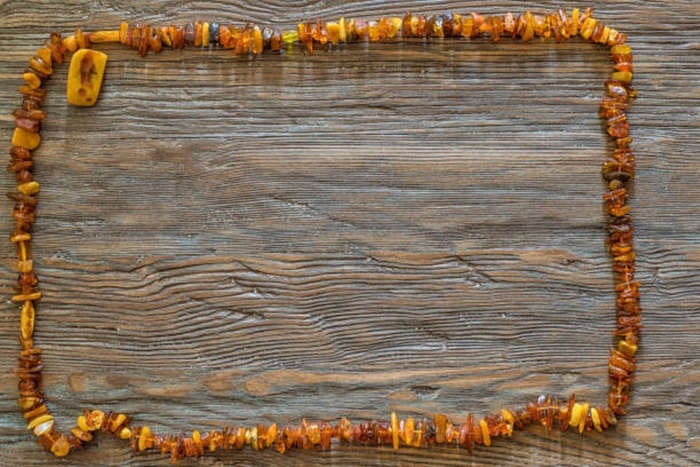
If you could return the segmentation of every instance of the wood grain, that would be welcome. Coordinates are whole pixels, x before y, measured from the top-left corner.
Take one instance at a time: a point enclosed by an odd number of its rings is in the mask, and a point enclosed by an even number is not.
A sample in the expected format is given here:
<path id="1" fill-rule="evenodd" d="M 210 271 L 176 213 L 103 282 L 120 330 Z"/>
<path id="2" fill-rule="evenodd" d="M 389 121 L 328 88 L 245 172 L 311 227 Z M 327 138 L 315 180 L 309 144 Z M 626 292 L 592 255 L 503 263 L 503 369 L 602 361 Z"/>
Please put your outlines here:
<path id="1" fill-rule="evenodd" d="M 116 46 L 103 47 L 110 57 L 100 105 L 89 109 L 70 108 L 64 102 L 65 72 L 52 78 L 37 172 L 43 186 L 34 253 L 44 292 L 35 339 L 45 351 L 45 390 L 60 424 L 66 427 L 83 407 L 93 406 L 123 410 L 158 429 L 178 431 L 266 421 L 293 422 L 299 419 L 386 418 L 392 410 L 407 415 L 444 412 L 461 421 L 468 410 L 483 414 L 548 392 L 605 402 L 607 357 L 613 320 L 613 280 L 605 251 L 599 166 L 610 149 L 596 113 L 609 65 L 605 50 L 576 41 L 563 44 L 447 41 L 342 46 L 308 56 L 295 48 L 280 56 L 236 59 L 224 50 L 169 52 L 143 59 Z M 596 16 L 628 33 L 635 52 L 635 83 L 640 92 L 631 117 L 639 170 L 633 198 L 645 314 L 644 337 L 631 411 L 616 430 L 603 436 L 548 433 L 535 427 L 469 456 L 458 449 L 400 450 L 337 446 L 330 452 L 232 452 L 181 463 L 187 465 L 696 465 L 700 457 L 697 398 L 700 379 L 700 237 L 699 139 L 700 9 L 694 0 L 601 3 Z M 304 18 L 365 17 L 451 9 L 486 13 L 578 7 L 570 2 L 363 2 L 150 2 L 140 8 L 118 1 L 54 3 L 7 1 L 0 5 L 0 132 L 9 141 L 20 76 L 29 55 L 52 30 L 113 28 L 123 19 L 161 24 L 199 18 L 287 27 Z M 7 301 L 0 319 L 0 441 L 5 465 L 43 465 L 53 460 L 32 442 L 16 409 L 17 308 Z M 101 436 L 96 445 L 60 465 L 171 465 L 157 455 L 134 455 L 121 443 Z M 6 298 L 14 278 L 11 244 L 3 242 L 0 274 Z M 9 175 L 1 181 L 6 192 L 13 187 Z"/>

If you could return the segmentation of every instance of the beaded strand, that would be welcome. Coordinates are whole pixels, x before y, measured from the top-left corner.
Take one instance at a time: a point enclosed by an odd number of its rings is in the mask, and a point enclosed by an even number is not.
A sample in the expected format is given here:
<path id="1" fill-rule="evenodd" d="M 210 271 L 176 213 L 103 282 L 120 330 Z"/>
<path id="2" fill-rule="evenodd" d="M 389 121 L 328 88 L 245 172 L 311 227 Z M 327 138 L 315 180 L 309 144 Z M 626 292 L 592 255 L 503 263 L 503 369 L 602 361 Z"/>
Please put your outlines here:
<path id="1" fill-rule="evenodd" d="M 53 32 L 44 46 L 31 56 L 19 90 L 23 97 L 22 107 L 14 111 L 16 126 L 12 138 L 10 172 L 15 172 L 17 191 L 7 194 L 15 203 L 12 215 L 15 224 L 9 240 L 16 245 L 18 280 L 12 300 L 20 304 L 19 408 L 40 445 L 60 458 L 92 441 L 95 432 L 106 432 L 129 442 L 133 451 L 156 450 L 176 460 L 218 450 L 241 449 L 247 445 L 256 450 L 272 448 L 282 453 L 293 448 L 330 448 L 334 441 L 372 446 L 391 445 L 395 449 L 405 446 L 416 448 L 448 443 L 471 451 L 477 446 L 489 446 L 496 437 L 509 437 L 515 431 L 537 422 L 549 430 L 603 431 L 617 424 L 617 416 L 625 414 L 635 370 L 635 360 L 641 328 L 639 283 L 636 279 L 632 221 L 627 188 L 634 176 L 635 159 L 631 146 L 627 110 L 636 93 L 631 86 L 633 75 L 632 52 L 625 35 L 593 18 L 591 10 L 574 9 L 570 15 L 560 9 L 542 16 L 533 14 L 490 16 L 451 13 L 429 16 L 409 14 L 403 17 L 381 18 L 375 21 L 351 20 L 304 22 L 291 32 L 249 24 L 240 27 L 199 21 L 181 26 L 155 27 L 122 23 L 117 31 L 76 32 L 65 38 Z M 54 65 L 63 63 L 68 55 L 101 43 L 120 43 L 137 50 L 141 56 L 169 49 L 221 47 L 239 55 L 258 55 L 264 52 L 279 52 L 297 42 L 310 54 L 316 49 L 334 47 L 340 43 L 389 41 L 413 38 L 477 38 L 485 36 L 496 42 L 507 37 L 527 42 L 537 38 L 553 38 L 558 42 L 578 36 L 593 43 L 609 46 L 613 69 L 600 105 L 600 114 L 615 145 L 612 155 L 605 161 L 601 170 L 609 190 L 602 196 L 608 211 L 608 247 L 615 279 L 617 325 L 608 363 L 609 393 L 606 407 L 577 402 L 573 394 L 562 401 L 546 394 L 515 410 L 505 409 L 479 419 L 470 412 L 462 423 L 455 423 L 442 413 L 419 419 L 401 419 L 393 412 L 388 420 L 352 422 L 345 418 L 333 423 L 302 421 L 296 426 L 260 425 L 175 435 L 155 433 L 147 426 L 133 425 L 130 417 L 123 413 L 85 410 L 68 432 L 59 431 L 40 388 L 43 367 L 40 349 L 34 346 L 33 335 L 37 303 L 41 298 L 30 248 L 40 185 L 34 178 L 33 151 L 41 145 L 40 127 L 45 115 L 42 107 L 46 92 L 43 86 L 53 73 Z"/>

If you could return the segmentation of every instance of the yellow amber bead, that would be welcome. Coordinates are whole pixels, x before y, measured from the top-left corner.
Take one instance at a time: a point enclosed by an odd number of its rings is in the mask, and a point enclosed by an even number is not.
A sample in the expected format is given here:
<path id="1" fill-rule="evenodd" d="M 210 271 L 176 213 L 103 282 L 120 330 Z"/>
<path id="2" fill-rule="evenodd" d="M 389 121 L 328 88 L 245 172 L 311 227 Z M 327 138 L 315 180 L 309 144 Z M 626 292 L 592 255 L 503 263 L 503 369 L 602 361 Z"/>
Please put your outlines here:
<path id="1" fill-rule="evenodd" d="M 398 450 L 400 446 L 399 427 L 398 417 L 396 413 L 392 411 L 391 416 L 391 427 L 392 439 L 393 449 Z"/>
<path id="2" fill-rule="evenodd" d="M 483 418 L 479 423 L 481 431 L 482 432 L 483 442 L 485 446 L 489 446 L 491 445 L 491 441 L 489 429 L 488 424 Z"/>
<path id="3" fill-rule="evenodd" d="M 209 46 L 210 38 L 210 25 L 207 21 L 202 24 L 202 33 L 201 46 L 203 47 L 207 47 Z"/>
<path id="4" fill-rule="evenodd" d="M 395 38 L 400 30 L 401 30 L 403 22 L 402 18 L 396 17 L 392 17 L 390 20 L 391 29 L 390 29 L 388 37 L 391 39 Z"/>
<path id="5" fill-rule="evenodd" d="M 510 436 L 512 435 L 514 429 L 515 419 L 514 414 L 506 409 L 502 409 L 501 414 L 503 419 L 506 424 L 507 430 L 508 430 L 507 435 Z"/>
<path id="6" fill-rule="evenodd" d="M 78 47 L 76 38 L 73 34 L 63 39 L 63 44 L 66 49 L 71 53 L 76 51 Z"/>
<path id="7" fill-rule="evenodd" d="M 54 441 L 51 447 L 51 452 L 57 457 L 64 457 L 68 455 L 70 451 L 70 445 L 65 436 L 61 435 Z"/>
<path id="8" fill-rule="evenodd" d="M 107 59 L 107 55 L 101 52 L 89 49 L 82 49 L 74 53 L 72 58 L 68 74 L 67 87 L 67 99 L 70 104 L 78 106 L 91 106 L 96 103 L 100 91 Z"/>
<path id="9" fill-rule="evenodd" d="M 32 89 L 36 89 L 40 88 L 41 84 L 41 80 L 38 75 L 30 71 L 26 72 L 22 75 L 22 76 L 25 81 L 30 88 Z"/>
<path id="10" fill-rule="evenodd" d="M 257 427 L 252 427 L 254 428 L 249 429 L 246 434 L 246 444 L 250 444 L 254 450 L 258 450 L 259 449 L 258 440 L 258 431 Z"/>
<path id="11" fill-rule="evenodd" d="M 24 294 L 20 294 L 12 296 L 12 301 L 19 302 L 31 301 L 40 299 L 42 295 L 42 293 L 37 291 L 37 292 L 30 293 Z"/>
<path id="12" fill-rule="evenodd" d="M 76 426 L 70 429 L 71 434 L 72 434 L 77 438 L 84 442 L 88 442 L 92 440 L 94 438 L 93 437 L 92 433 L 85 431 L 82 430 Z"/>
<path id="13" fill-rule="evenodd" d="M 611 50 L 611 54 L 618 54 L 622 55 L 626 54 L 630 54 L 633 52 L 632 51 L 631 47 L 627 44 L 618 44 L 620 45 L 615 45 L 611 47 L 610 52 Z"/>
<path id="14" fill-rule="evenodd" d="M 33 260 L 29 259 L 21 259 L 17 261 L 17 271 L 21 273 L 28 273 L 32 271 L 33 269 Z M 22 253 L 26 254 L 26 251 Z"/>
<path id="15" fill-rule="evenodd" d="M 340 34 L 340 25 L 336 22 L 328 22 L 326 25 L 326 31 L 327 29 L 329 39 L 332 44 L 335 45 L 339 42 Z"/>
<path id="16" fill-rule="evenodd" d="M 593 33 L 593 32 L 598 21 L 591 17 L 588 17 L 584 22 L 581 28 L 580 35 L 585 39 L 589 39 Z"/>
<path id="17" fill-rule="evenodd" d="M 114 420 L 111 425 L 113 427 L 118 427 L 124 424 L 127 420 L 127 416 L 123 413 L 119 413 Z"/>
<path id="18" fill-rule="evenodd" d="M 633 78 L 633 74 L 631 72 L 627 71 L 622 71 L 620 72 L 616 72 L 612 73 L 612 79 L 618 81 L 629 83 L 631 82 Z"/>
<path id="19" fill-rule="evenodd" d="M 524 17 L 526 26 L 524 31 L 522 34 L 521 39 L 523 42 L 527 42 L 533 39 L 534 35 L 534 19 L 531 13 L 527 11 Z"/>
<path id="20" fill-rule="evenodd" d="M 118 435 L 120 439 L 124 439 L 125 440 L 131 438 L 132 434 L 132 430 L 127 427 L 125 427 L 120 430 L 119 435 Z"/>
<path id="21" fill-rule="evenodd" d="M 26 301 L 22 307 L 20 321 L 21 335 L 23 339 L 30 339 L 33 334 L 35 319 L 35 310 L 32 301 Z"/>
<path id="22" fill-rule="evenodd" d="M 201 440 L 201 436 L 199 431 L 195 429 L 192 433 L 192 438 L 199 451 L 203 451 L 204 449 L 203 444 Z"/>
<path id="23" fill-rule="evenodd" d="M 573 37 L 577 35 L 578 35 L 579 30 L 579 26 L 580 10 L 576 8 L 572 10 L 571 22 L 570 31 L 569 31 L 571 36 Z"/>
<path id="24" fill-rule="evenodd" d="M 285 31 L 282 35 L 283 42 L 289 44 L 298 42 L 299 38 L 299 34 L 296 30 L 294 31 Z"/>
<path id="25" fill-rule="evenodd" d="M 148 426 L 143 426 L 141 430 L 138 441 L 138 451 L 144 451 L 148 448 L 150 444 L 150 440 L 152 436 L 152 432 Z"/>
<path id="26" fill-rule="evenodd" d="M 34 195 L 40 192 L 40 184 L 36 181 L 31 181 L 18 185 L 17 189 L 21 193 L 28 196 Z"/>
<path id="27" fill-rule="evenodd" d="M 93 43 L 101 43 L 120 42 L 120 30 L 113 30 L 111 31 L 95 31 L 90 34 L 90 41 Z"/>
<path id="28" fill-rule="evenodd" d="M 275 422 L 268 428 L 267 435 L 267 445 L 270 446 L 273 444 L 277 436 L 278 430 L 278 426 Z"/>
<path id="29" fill-rule="evenodd" d="M 601 422 L 600 417 L 598 411 L 594 408 L 591 412 L 591 416 L 595 430 L 599 432 L 602 432 Z"/>
<path id="30" fill-rule="evenodd" d="M 630 343 L 625 340 L 621 340 L 618 345 L 618 350 L 624 354 L 628 356 L 632 357 L 636 354 L 638 347 L 637 345 L 633 344 Z"/>
<path id="31" fill-rule="evenodd" d="M 263 50 L 263 41 L 262 32 L 258 26 L 254 26 L 252 33 L 252 54 L 257 55 L 262 54 Z"/>
<path id="32" fill-rule="evenodd" d="M 29 422 L 27 428 L 28 430 L 32 430 L 36 428 L 38 426 L 44 423 L 51 421 L 53 421 L 53 416 L 50 414 L 45 414 L 35 418 Z"/>
<path id="33" fill-rule="evenodd" d="M 92 431 L 88 424 L 87 425 L 87 420 L 85 416 L 81 415 L 77 417 L 76 423 L 79 428 L 83 431 L 87 432 Z"/>
<path id="34" fill-rule="evenodd" d="M 123 44 L 127 43 L 126 42 L 126 38 L 129 30 L 129 24 L 126 22 L 122 22 L 120 23 L 119 34 L 119 41 Z"/>
<path id="35" fill-rule="evenodd" d="M 44 61 L 44 63 L 45 63 L 50 66 L 52 63 L 52 54 L 51 49 L 47 47 L 44 47 L 38 50 L 37 49 L 36 55 Z"/>
<path id="36" fill-rule="evenodd" d="M 36 149 L 41 143 L 41 136 L 37 133 L 31 132 L 23 128 L 17 127 L 14 131 L 11 142 L 11 144 L 15 146 L 19 146 L 24 148 L 30 150 Z"/>
<path id="37" fill-rule="evenodd" d="M 345 18 L 341 17 L 338 22 L 339 26 L 339 41 L 342 42 L 346 42 L 347 40 L 347 23 Z"/>
<path id="38" fill-rule="evenodd" d="M 571 417 L 570 418 L 569 425 L 572 427 L 578 427 L 580 421 L 582 417 L 583 404 L 575 403 L 572 409 Z M 584 415 L 584 419 L 585 421 L 585 417 Z"/>
<path id="39" fill-rule="evenodd" d="M 579 421 L 578 427 L 579 433 L 583 433 L 583 431 L 585 427 L 586 419 L 588 415 L 590 404 L 585 402 L 582 406 L 581 413 L 581 417 Z"/>

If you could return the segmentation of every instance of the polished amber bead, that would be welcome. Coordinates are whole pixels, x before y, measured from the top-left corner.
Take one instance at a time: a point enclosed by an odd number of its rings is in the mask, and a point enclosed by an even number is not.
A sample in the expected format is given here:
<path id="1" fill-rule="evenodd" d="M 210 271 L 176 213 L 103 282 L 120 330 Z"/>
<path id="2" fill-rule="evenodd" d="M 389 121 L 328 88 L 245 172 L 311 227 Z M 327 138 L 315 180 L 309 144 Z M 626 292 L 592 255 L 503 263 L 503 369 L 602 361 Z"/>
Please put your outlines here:
<path id="1" fill-rule="evenodd" d="M 251 52 L 255 55 L 262 54 L 263 50 L 263 39 L 262 32 L 258 26 L 255 26 L 252 31 L 252 43 Z"/>
<path id="2" fill-rule="evenodd" d="M 447 416 L 443 414 L 434 414 L 435 432 L 435 439 L 436 443 L 441 444 L 446 443 L 446 433 L 448 421 Z"/>
<path id="3" fill-rule="evenodd" d="M 103 43 L 120 42 L 120 30 L 112 30 L 110 31 L 95 31 L 90 34 L 90 38 L 91 42 L 96 43 Z"/>
<path id="4" fill-rule="evenodd" d="M 614 72 L 612 75 L 612 79 L 618 81 L 624 82 L 625 83 L 629 83 L 631 82 L 633 78 L 633 74 L 629 71 L 617 71 L 619 72 Z"/>
<path id="5" fill-rule="evenodd" d="M 86 431 L 76 426 L 77 427 L 72 427 L 70 431 L 77 438 L 84 442 L 88 442 L 92 440 L 93 438 L 93 434 L 88 431 Z"/>
<path id="6" fill-rule="evenodd" d="M 483 419 L 479 421 L 479 427 L 481 431 L 482 439 L 482 441 L 485 446 L 489 446 L 491 445 L 491 441 L 490 432 L 488 424 L 485 419 Z"/>
<path id="7" fill-rule="evenodd" d="M 107 58 L 106 54 L 94 50 L 82 49 L 73 54 L 68 74 L 67 87 L 67 99 L 69 103 L 78 106 L 91 106 L 96 104 L 100 91 L 104 74 Z"/>
<path id="8" fill-rule="evenodd" d="M 629 357 L 634 357 L 636 353 L 638 348 L 636 344 L 631 343 L 626 340 L 621 340 L 618 344 L 618 350 Z"/>
<path id="9" fill-rule="evenodd" d="M 399 421 L 396 413 L 392 411 L 390 420 L 391 420 L 392 445 L 395 450 L 399 449 L 400 445 Z"/>
<path id="10" fill-rule="evenodd" d="M 585 39 L 589 39 L 592 35 L 597 24 L 597 20 L 589 16 L 585 20 L 581 26 L 580 35 Z"/>
<path id="11" fill-rule="evenodd" d="M 154 437 L 151 430 L 148 426 L 142 426 L 138 436 L 138 451 L 144 451 L 152 446 L 154 441 Z"/>
<path id="12" fill-rule="evenodd" d="M 30 88 L 37 89 L 41 86 L 42 82 L 40 78 L 36 73 L 30 71 L 26 71 L 22 76 L 25 81 Z"/>
<path id="13" fill-rule="evenodd" d="M 24 128 L 18 127 L 14 130 L 11 142 L 12 146 L 19 146 L 24 148 L 30 150 L 36 149 L 41 143 L 41 136 L 36 132 L 30 131 Z"/>

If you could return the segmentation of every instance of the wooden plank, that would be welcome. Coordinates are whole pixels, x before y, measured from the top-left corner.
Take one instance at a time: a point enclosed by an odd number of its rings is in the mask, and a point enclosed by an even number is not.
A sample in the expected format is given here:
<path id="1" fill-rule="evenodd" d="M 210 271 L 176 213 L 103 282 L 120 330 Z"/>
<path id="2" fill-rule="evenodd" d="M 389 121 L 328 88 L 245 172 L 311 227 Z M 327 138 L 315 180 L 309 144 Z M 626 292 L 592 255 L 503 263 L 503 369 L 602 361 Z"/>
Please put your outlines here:
<path id="1" fill-rule="evenodd" d="M 234 424 L 309 419 L 386 418 L 392 410 L 407 415 L 443 412 L 461 421 L 468 410 L 482 414 L 550 392 L 605 403 L 607 357 L 613 320 L 612 277 L 605 251 L 599 167 L 610 149 L 596 114 L 609 64 L 605 50 L 576 41 L 564 44 L 446 41 L 342 46 L 308 56 L 297 49 L 251 61 L 220 50 L 168 52 L 145 59 L 118 47 L 103 47 L 111 56 L 100 104 L 87 110 L 67 107 L 63 98 L 65 72 L 52 79 L 37 173 L 43 187 L 34 251 L 44 292 L 35 339 L 45 351 L 45 390 L 60 424 L 66 427 L 85 406 L 129 411 L 141 422 L 172 432 Z M 399 450 L 337 446 L 330 452 L 260 453 L 249 451 L 219 454 L 182 465 L 243 464 L 501 465 L 515 462 L 546 465 L 689 465 L 698 458 L 697 416 L 700 241 L 698 209 L 698 145 L 699 11 L 695 1 L 602 4 L 596 16 L 629 33 L 636 56 L 635 80 L 640 93 L 631 117 L 640 168 L 633 201 L 637 224 L 640 278 L 644 284 L 645 329 L 633 402 L 620 427 L 604 436 L 549 433 L 535 427 L 469 456 L 459 449 Z M 199 18 L 289 26 L 303 18 L 366 17 L 467 7 L 444 2 L 303 2 L 294 10 L 280 1 L 230 5 L 151 2 L 135 13 L 119 2 L 103 2 L 100 7 L 8 1 L 0 5 L 0 93 L 2 134 L 9 138 L 19 76 L 30 53 L 55 29 L 115 27 L 123 18 L 160 24 Z M 42 465 L 49 459 L 25 431 L 15 405 L 17 308 L 8 302 L 0 322 L 0 436 L 6 464 Z M 132 455 L 121 442 L 101 437 L 95 447 L 71 456 L 65 465 L 171 465 L 156 455 Z M 3 242 L 1 278 L 6 297 L 15 278 L 10 242 Z M 518 11 L 529 5 L 481 2 L 479 12 Z M 560 5 L 546 1 L 543 11 Z"/>

